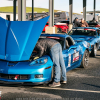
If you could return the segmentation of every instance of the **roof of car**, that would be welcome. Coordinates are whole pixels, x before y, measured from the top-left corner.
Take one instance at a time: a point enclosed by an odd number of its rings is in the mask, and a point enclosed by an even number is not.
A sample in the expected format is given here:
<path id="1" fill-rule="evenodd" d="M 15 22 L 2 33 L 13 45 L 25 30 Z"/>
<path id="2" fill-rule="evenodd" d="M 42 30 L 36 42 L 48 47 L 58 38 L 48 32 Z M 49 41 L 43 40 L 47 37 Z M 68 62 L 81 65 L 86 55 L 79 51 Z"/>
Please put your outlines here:
<path id="1" fill-rule="evenodd" d="M 41 34 L 41 36 L 46 36 L 59 37 L 66 38 L 67 37 L 71 37 L 69 35 L 65 34 Z"/>
<path id="2" fill-rule="evenodd" d="M 77 27 L 72 29 L 95 29 L 95 30 L 100 28 L 92 27 Z"/>

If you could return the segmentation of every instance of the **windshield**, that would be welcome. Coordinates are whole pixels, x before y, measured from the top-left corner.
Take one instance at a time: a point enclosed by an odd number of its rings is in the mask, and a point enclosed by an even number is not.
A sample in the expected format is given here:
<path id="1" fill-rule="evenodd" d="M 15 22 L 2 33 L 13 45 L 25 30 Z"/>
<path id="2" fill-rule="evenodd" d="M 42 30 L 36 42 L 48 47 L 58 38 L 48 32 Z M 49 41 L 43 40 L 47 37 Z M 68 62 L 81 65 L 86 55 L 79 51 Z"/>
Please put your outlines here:
<path id="1" fill-rule="evenodd" d="M 96 35 L 96 31 L 92 30 L 72 30 L 68 32 L 68 35 L 80 35 L 91 36 L 95 36 Z"/>
<path id="2" fill-rule="evenodd" d="M 57 41 L 61 44 L 63 50 L 64 44 L 64 39 L 59 37 L 46 37 L 52 39 L 53 39 Z"/>
<path id="3" fill-rule="evenodd" d="M 59 23 L 65 23 L 69 24 L 69 21 L 62 21 Z"/>

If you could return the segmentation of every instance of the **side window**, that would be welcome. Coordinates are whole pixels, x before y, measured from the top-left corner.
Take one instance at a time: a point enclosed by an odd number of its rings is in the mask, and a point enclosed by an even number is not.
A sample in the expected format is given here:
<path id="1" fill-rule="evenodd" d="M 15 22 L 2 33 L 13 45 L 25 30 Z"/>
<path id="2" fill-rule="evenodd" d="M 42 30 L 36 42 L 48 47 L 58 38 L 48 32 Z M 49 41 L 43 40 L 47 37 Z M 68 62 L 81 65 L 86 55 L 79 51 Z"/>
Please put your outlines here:
<path id="1" fill-rule="evenodd" d="M 65 43 L 66 49 L 68 49 L 70 47 L 67 39 L 66 38 Z"/>
<path id="2" fill-rule="evenodd" d="M 69 37 L 67 37 L 65 43 L 67 44 L 65 45 L 66 47 L 67 50 L 71 45 L 75 45 L 74 44 L 71 38 Z"/>
<path id="3" fill-rule="evenodd" d="M 100 30 L 97 30 L 98 36 L 100 36 Z"/>
<path id="4" fill-rule="evenodd" d="M 100 35 L 100 29 L 98 33 L 99 33 L 99 37 Z"/>

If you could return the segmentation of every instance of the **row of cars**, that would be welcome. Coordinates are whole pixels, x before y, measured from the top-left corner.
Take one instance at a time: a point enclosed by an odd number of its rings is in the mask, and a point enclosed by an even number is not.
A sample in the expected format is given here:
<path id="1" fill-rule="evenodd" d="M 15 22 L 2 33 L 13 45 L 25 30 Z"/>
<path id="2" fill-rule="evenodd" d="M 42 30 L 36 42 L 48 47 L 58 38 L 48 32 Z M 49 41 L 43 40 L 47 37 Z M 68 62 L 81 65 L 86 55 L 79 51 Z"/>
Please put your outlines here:
<path id="1" fill-rule="evenodd" d="M 53 27 L 57 27 L 57 33 L 67 33 L 69 28 L 67 23 L 62 23 L 62 21 L 58 23 L 55 23 Z M 45 32 L 45 28 L 49 26 L 49 22 L 47 22 L 43 30 L 43 32 Z"/>
<path id="2" fill-rule="evenodd" d="M 0 60 L 0 81 L 12 83 L 26 83 L 41 84 L 50 82 L 53 79 L 55 72 L 54 68 L 53 63 L 49 55 L 44 55 L 40 58 L 34 60 L 35 56 L 36 58 L 37 52 L 33 50 L 39 38 L 48 38 L 56 40 L 61 44 L 62 48 L 63 57 L 65 62 L 66 70 L 69 71 L 75 68 L 79 67 L 83 68 L 87 68 L 88 67 L 89 59 L 89 55 L 96 56 L 96 50 L 99 48 L 99 42 L 100 44 L 99 37 L 99 29 L 97 28 L 75 28 L 68 32 L 68 34 L 41 34 L 42 31 L 45 24 L 49 17 L 47 17 L 45 18 L 37 21 L 31 22 L 33 21 L 25 22 L 10 22 L 0 18 L 0 28 L 1 26 L 0 35 Z M 41 22 L 41 25 L 38 30 L 38 26 Z"/>

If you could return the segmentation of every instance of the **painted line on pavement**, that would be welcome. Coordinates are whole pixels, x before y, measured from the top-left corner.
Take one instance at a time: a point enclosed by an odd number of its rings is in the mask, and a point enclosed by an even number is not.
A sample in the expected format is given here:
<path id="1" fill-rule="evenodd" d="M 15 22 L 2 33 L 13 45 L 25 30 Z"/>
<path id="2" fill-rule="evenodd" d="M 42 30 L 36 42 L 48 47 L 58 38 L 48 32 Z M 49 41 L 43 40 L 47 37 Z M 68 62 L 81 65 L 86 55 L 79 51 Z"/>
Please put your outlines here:
<path id="1" fill-rule="evenodd" d="M 43 89 L 56 90 L 65 90 L 63 91 L 67 90 L 65 91 L 70 91 L 83 92 L 96 93 L 100 93 L 100 91 L 87 90 L 83 90 L 75 89 L 70 89 L 60 88 L 56 88 L 44 87 L 34 87 L 32 88 Z"/>

